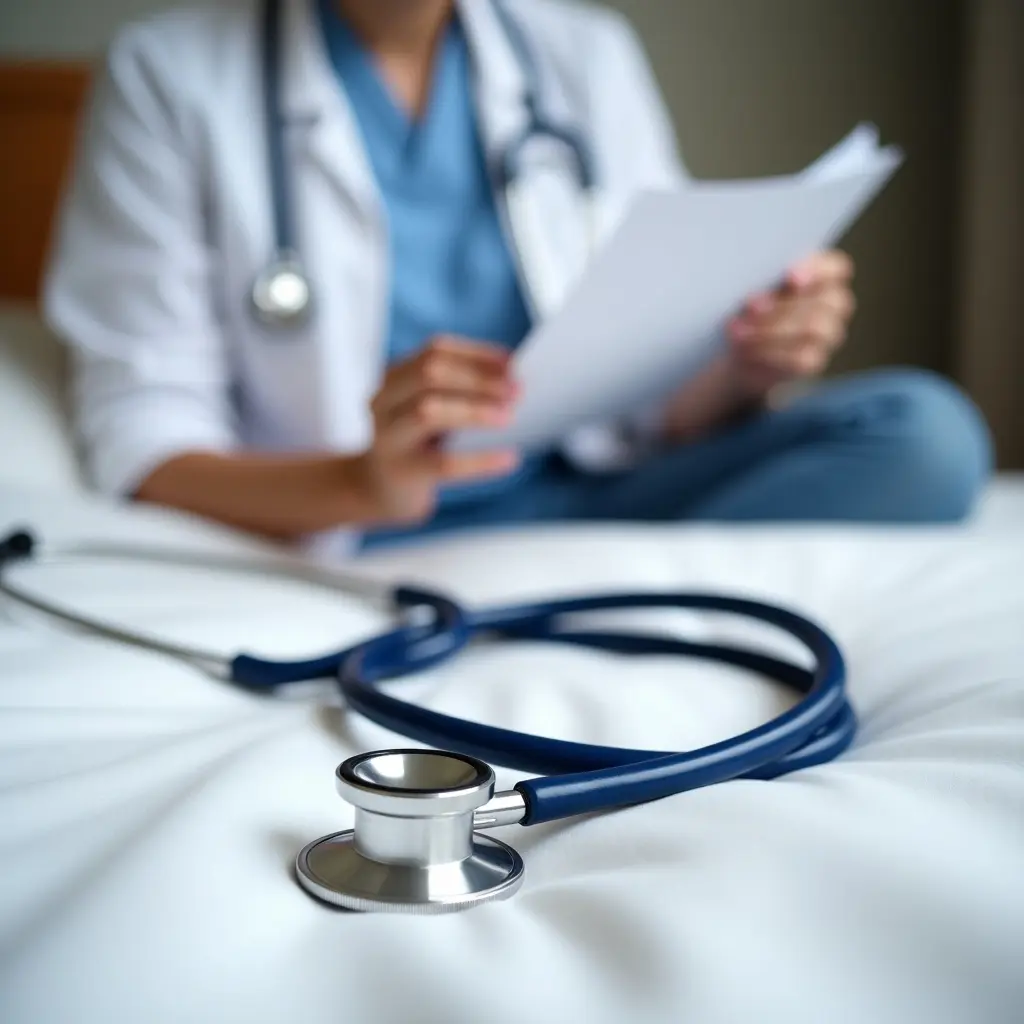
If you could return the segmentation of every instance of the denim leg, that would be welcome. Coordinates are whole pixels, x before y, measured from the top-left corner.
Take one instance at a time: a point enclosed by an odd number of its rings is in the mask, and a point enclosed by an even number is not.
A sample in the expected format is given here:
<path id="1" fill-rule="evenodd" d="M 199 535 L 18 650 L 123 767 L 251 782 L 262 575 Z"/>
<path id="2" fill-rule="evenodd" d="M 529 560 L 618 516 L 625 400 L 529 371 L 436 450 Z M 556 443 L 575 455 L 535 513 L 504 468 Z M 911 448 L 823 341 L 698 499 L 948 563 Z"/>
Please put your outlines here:
<path id="1" fill-rule="evenodd" d="M 984 421 L 969 399 L 946 379 L 921 370 L 890 370 L 861 374 L 823 386 L 784 410 L 773 412 L 703 442 L 666 449 L 631 472 L 581 488 L 576 510 L 585 518 L 736 521 L 838 521 L 920 523 L 954 522 L 966 517 L 991 471 L 991 447 Z"/>
<path id="2" fill-rule="evenodd" d="M 686 520 L 732 522 L 821 521 L 912 523 L 954 522 L 965 518 L 991 473 L 992 455 L 988 432 L 980 413 L 960 390 L 940 376 L 921 370 L 887 370 L 861 374 L 825 384 L 783 410 L 771 412 L 697 443 L 665 447 L 625 473 L 589 476 L 554 460 L 537 478 L 483 503 L 443 511 L 423 526 L 368 536 L 364 543 L 368 548 L 434 533 L 527 522 L 578 520 L 660 521 Z"/>

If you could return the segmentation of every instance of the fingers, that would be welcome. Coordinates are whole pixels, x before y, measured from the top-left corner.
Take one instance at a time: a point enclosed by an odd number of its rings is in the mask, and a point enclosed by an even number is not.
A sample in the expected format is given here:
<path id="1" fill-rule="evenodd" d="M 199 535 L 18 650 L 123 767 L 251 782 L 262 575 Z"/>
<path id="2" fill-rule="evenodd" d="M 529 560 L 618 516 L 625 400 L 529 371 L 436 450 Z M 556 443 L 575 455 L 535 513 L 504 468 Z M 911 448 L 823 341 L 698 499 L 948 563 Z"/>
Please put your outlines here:
<path id="1" fill-rule="evenodd" d="M 855 269 L 852 258 L 847 254 L 838 250 L 830 250 L 815 253 L 792 267 L 786 276 L 786 287 L 797 292 L 807 291 L 826 285 L 847 285 L 853 280 Z"/>
<path id="2" fill-rule="evenodd" d="M 393 411 L 382 433 L 381 441 L 392 449 L 415 448 L 444 434 L 456 430 L 474 428 L 497 428 L 506 425 L 511 417 L 511 409 L 486 400 L 476 399 L 456 394 L 427 392 L 415 395 Z"/>
<path id="3" fill-rule="evenodd" d="M 373 442 L 365 454 L 370 495 L 369 506 L 378 509 L 381 521 L 416 521 L 428 514 L 435 504 L 437 488 L 447 482 L 477 479 L 506 474 L 514 469 L 519 459 L 514 451 L 455 453 L 446 451 L 440 441 L 448 433 L 469 428 L 499 428 L 510 422 L 516 390 L 511 376 L 509 352 L 500 346 L 451 336 L 433 337 L 419 354 L 390 369 L 371 405 L 374 423 Z"/>
<path id="4" fill-rule="evenodd" d="M 436 461 L 435 471 L 440 482 L 449 483 L 504 475 L 513 471 L 520 461 L 518 455 L 513 451 L 493 451 L 477 453 L 437 453 L 434 457 Z"/>
<path id="5" fill-rule="evenodd" d="M 372 403 L 374 415 L 384 424 L 415 397 L 432 393 L 459 396 L 499 406 L 506 404 L 513 396 L 514 388 L 509 371 L 509 353 L 498 346 L 447 336 L 434 339 L 417 355 L 393 368 L 388 374 L 380 391 Z"/>
<path id="6" fill-rule="evenodd" d="M 730 325 L 730 333 L 734 340 L 742 344 L 764 345 L 769 343 L 813 339 L 825 344 L 834 344 L 841 340 L 846 326 L 854 311 L 854 296 L 848 288 L 823 287 L 801 296 L 755 297 Z"/>
<path id="7" fill-rule="evenodd" d="M 743 354 L 745 365 L 774 373 L 782 378 L 812 376 L 819 374 L 827 367 L 831 354 L 831 350 L 817 343 L 804 341 L 783 346 L 760 349 Z"/>
<path id="8" fill-rule="evenodd" d="M 729 323 L 727 329 L 735 350 L 746 370 L 764 368 L 782 375 L 813 375 L 824 369 L 831 355 L 845 339 L 847 326 L 855 310 L 855 300 L 850 284 L 854 275 L 854 263 L 846 253 L 836 250 L 815 253 L 794 265 L 778 290 L 752 296 L 739 315 Z"/>
<path id="9" fill-rule="evenodd" d="M 849 320 L 855 310 L 852 290 L 844 286 L 824 285 L 800 294 L 757 295 L 749 302 L 741 315 L 730 324 L 730 335 L 741 360 L 749 366 L 767 367 L 786 375 L 811 376 L 821 372 L 844 339 Z"/>

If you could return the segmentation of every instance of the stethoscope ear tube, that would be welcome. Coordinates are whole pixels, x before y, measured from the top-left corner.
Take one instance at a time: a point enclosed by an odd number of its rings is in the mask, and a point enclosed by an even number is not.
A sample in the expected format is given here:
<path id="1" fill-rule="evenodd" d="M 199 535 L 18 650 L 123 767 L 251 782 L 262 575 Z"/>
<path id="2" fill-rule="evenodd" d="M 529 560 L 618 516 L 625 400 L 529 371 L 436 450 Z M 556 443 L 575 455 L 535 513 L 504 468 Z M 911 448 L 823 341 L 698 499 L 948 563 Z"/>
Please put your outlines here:
<path id="1" fill-rule="evenodd" d="M 417 587 L 398 587 L 391 593 L 396 612 L 426 610 L 430 612 L 428 621 L 410 622 L 376 639 L 376 643 L 387 643 L 390 649 L 401 654 L 405 674 L 433 667 L 459 651 L 469 640 L 471 632 L 462 609 L 454 602 L 437 593 Z M 241 653 L 231 660 L 231 681 L 250 689 L 272 691 L 282 686 L 320 678 L 331 678 L 338 673 L 342 665 L 359 647 L 303 661 L 275 661 Z"/>
<path id="2" fill-rule="evenodd" d="M 26 529 L 16 529 L 0 539 L 0 591 L 12 600 L 96 636 L 180 658 L 210 670 L 217 676 L 256 692 L 271 692 L 283 686 L 320 678 L 333 679 L 350 652 L 349 648 L 316 657 L 294 661 L 273 660 L 241 652 L 233 657 L 164 640 L 96 619 L 38 596 L 15 585 L 5 571 L 13 565 L 43 557 L 48 560 L 55 554 L 42 549 L 34 533 Z M 443 595 L 420 586 L 391 586 L 367 578 L 349 577 L 343 583 L 338 573 L 330 573 L 321 581 L 385 606 L 389 612 L 402 618 L 399 627 L 386 634 L 403 653 L 406 674 L 438 664 L 466 645 L 471 633 L 460 605 Z M 108 557 L 113 554 L 130 560 L 147 557 L 131 550 L 93 548 L 58 552 L 56 557 Z M 256 569 L 262 575 L 281 575 L 280 571 L 263 565 Z M 254 571 L 252 567 L 239 563 L 229 566 L 239 572 Z"/>

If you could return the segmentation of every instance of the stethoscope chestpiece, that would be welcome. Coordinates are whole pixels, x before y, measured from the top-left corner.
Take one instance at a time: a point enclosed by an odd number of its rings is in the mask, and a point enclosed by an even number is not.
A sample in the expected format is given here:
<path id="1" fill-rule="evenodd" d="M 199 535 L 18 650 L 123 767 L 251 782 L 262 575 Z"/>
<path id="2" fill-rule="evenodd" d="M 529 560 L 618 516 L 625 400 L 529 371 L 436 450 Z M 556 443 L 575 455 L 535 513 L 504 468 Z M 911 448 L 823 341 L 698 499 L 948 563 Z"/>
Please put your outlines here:
<path id="1" fill-rule="evenodd" d="M 355 828 L 323 837 L 303 847 L 296 859 L 297 880 L 310 894 L 337 906 L 360 911 L 387 911 L 426 914 L 458 910 L 513 895 L 523 882 L 524 864 L 518 853 L 508 845 L 474 831 L 474 814 L 492 799 L 495 779 L 492 769 L 479 759 L 456 753 L 419 749 L 392 749 L 356 755 L 342 763 L 335 772 L 338 793 L 355 807 Z"/>
<path id="2" fill-rule="evenodd" d="M 251 302 L 256 318 L 266 325 L 277 328 L 293 328 L 301 326 L 308 320 L 312 297 L 311 289 L 307 275 L 297 255 L 286 250 L 278 253 L 254 281 L 251 296 Z"/>

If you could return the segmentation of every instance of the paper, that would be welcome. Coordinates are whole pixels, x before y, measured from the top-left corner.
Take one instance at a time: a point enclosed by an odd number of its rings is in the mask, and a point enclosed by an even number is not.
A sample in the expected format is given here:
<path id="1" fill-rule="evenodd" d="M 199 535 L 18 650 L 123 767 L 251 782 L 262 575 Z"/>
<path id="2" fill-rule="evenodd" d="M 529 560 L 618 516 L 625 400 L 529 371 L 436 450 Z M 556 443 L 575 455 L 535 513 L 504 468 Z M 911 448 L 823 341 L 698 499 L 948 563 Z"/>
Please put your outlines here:
<path id="1" fill-rule="evenodd" d="M 812 252 L 835 244 L 897 169 L 903 157 L 895 147 L 879 148 L 874 129 L 864 124 L 799 175 L 759 180 L 693 183 L 676 192 L 646 193 L 639 197 L 555 316 L 538 326 L 517 351 L 514 363 L 522 394 L 513 424 L 501 430 L 463 432 L 448 439 L 456 451 L 511 446 L 527 451 L 553 447 L 571 431 L 657 407 L 704 365 L 721 341 L 725 324 L 751 294 L 776 286 L 789 266 Z"/>
<path id="2" fill-rule="evenodd" d="M 860 124 L 839 143 L 804 170 L 799 177 L 806 181 L 834 180 L 847 176 L 869 171 L 875 167 L 880 156 L 886 153 L 896 153 L 894 149 L 880 150 L 878 130 L 873 124 Z"/>

